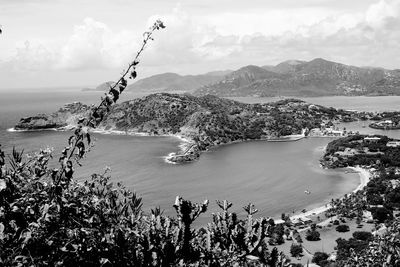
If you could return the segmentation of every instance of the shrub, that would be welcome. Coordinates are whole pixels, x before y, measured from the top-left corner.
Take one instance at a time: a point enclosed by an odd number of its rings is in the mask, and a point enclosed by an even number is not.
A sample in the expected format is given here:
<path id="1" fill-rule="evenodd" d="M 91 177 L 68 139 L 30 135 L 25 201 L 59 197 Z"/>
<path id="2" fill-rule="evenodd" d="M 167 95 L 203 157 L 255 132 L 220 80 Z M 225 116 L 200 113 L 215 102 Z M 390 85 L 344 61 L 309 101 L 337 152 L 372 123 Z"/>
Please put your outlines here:
<path id="1" fill-rule="evenodd" d="M 298 244 L 292 243 L 291 247 L 290 248 L 290 252 L 292 257 L 296 257 L 300 256 L 303 252 L 303 250 L 302 246 Z"/>
<path id="2" fill-rule="evenodd" d="M 367 241 L 359 240 L 357 240 L 353 238 L 348 239 L 350 240 L 347 240 L 340 238 L 336 240 L 337 244 L 337 261 L 341 260 L 346 259 L 351 255 L 351 251 L 354 250 L 355 253 L 358 253 L 369 246 Z"/>
<path id="3" fill-rule="evenodd" d="M 327 253 L 323 252 L 315 252 L 313 258 L 312 257 L 312 262 L 318 264 L 316 265 L 321 265 L 321 261 L 322 262 L 328 259 L 329 255 Z"/>
<path id="4" fill-rule="evenodd" d="M 373 239 L 373 236 L 371 232 L 361 231 L 357 231 L 353 233 L 353 237 L 358 240 L 369 241 Z"/>
<path id="5" fill-rule="evenodd" d="M 306 239 L 309 241 L 319 241 L 320 239 L 320 233 L 318 231 L 314 230 L 307 230 L 306 235 Z"/>
<path id="6" fill-rule="evenodd" d="M 336 231 L 339 232 L 348 232 L 350 230 L 348 225 L 345 225 L 341 224 L 343 225 L 339 225 L 336 227 Z"/>
<path id="7" fill-rule="evenodd" d="M 373 219 L 377 220 L 380 223 L 382 223 L 389 219 L 392 219 L 393 217 L 393 211 L 385 208 L 383 207 L 379 207 L 371 210 L 372 212 Z"/>
<path id="8" fill-rule="evenodd" d="M 175 266 L 180 262 L 188 265 L 193 264 L 219 266 L 216 261 L 228 266 L 235 265 L 243 266 L 251 262 L 256 267 L 264 263 L 273 266 L 286 261 L 285 257 L 275 249 L 269 250 L 265 243 L 265 234 L 270 226 L 265 218 L 256 219 L 252 217 L 257 211 L 251 203 L 244 208 L 248 215 L 247 221 L 238 220 L 236 215 L 227 211 L 232 204 L 226 201 L 217 202 L 224 212 L 214 214 L 213 221 L 201 229 L 193 230 L 191 226 L 194 220 L 202 213 L 206 211 L 208 202 L 201 204 L 195 204 L 178 197 L 174 206 L 177 212 L 177 220 L 163 216 L 161 210 L 156 208 L 146 215 L 141 210 L 141 199 L 120 184 L 115 185 L 111 182 L 107 171 L 102 174 L 94 174 L 89 181 L 78 183 L 72 180 L 67 184 L 54 185 L 48 174 L 47 163 L 51 155 L 50 150 L 44 150 L 31 157 L 29 161 L 24 161 L 22 153 L 14 151 L 9 169 L 5 167 L 5 157 L 0 149 L 0 257 L 2 266 L 74 266 Z"/>

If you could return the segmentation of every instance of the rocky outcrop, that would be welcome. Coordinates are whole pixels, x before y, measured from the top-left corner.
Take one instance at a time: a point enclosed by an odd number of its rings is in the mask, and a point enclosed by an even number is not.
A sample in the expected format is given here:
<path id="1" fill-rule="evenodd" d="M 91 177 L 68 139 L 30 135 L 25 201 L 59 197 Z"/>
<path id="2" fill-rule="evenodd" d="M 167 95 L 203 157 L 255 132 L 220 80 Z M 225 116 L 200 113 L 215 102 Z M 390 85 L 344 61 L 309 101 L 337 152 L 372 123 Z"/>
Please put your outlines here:
<path id="1" fill-rule="evenodd" d="M 67 123 L 51 117 L 51 116 L 44 114 L 39 114 L 36 116 L 29 117 L 23 118 L 21 118 L 19 123 L 14 127 L 17 130 L 31 130 L 50 129 L 54 129 L 67 126 Z"/>
<path id="2" fill-rule="evenodd" d="M 74 126 L 80 117 L 86 116 L 90 108 L 91 107 L 78 102 L 74 102 L 76 103 L 67 104 L 56 112 L 51 114 L 39 114 L 35 116 L 22 118 L 20 120 L 15 126 L 14 129 L 19 130 L 35 130 L 54 129 L 58 129 L 70 126 Z"/>
<path id="3" fill-rule="evenodd" d="M 172 163 L 180 163 L 191 162 L 198 159 L 200 156 L 200 150 L 197 144 L 192 144 L 185 150 L 180 154 L 173 153 L 167 157 L 167 160 Z"/>

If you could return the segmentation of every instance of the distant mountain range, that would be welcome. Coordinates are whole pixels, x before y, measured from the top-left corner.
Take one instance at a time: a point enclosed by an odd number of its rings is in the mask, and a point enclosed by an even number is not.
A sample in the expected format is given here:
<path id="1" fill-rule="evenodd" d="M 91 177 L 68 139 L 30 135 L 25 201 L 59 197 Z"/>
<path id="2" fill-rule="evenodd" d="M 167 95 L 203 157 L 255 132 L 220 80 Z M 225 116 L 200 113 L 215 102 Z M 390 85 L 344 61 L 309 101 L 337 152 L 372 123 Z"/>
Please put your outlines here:
<path id="1" fill-rule="evenodd" d="M 174 73 L 166 73 L 154 75 L 143 79 L 141 79 L 132 84 L 127 86 L 126 91 L 134 91 L 143 93 L 172 92 L 190 92 L 195 90 L 203 86 L 216 83 L 224 79 L 225 76 L 233 71 L 227 70 L 225 71 L 218 71 L 210 72 L 205 74 L 197 75 L 184 75 L 184 76 Z M 106 91 L 113 82 L 109 81 L 101 84 L 95 88 L 84 88 L 83 91 Z"/>
<path id="2" fill-rule="evenodd" d="M 127 86 L 127 90 L 144 91 L 151 93 L 158 92 L 163 92 L 182 91 L 189 92 L 209 84 L 213 84 L 223 80 L 225 75 L 231 71 L 217 71 L 199 75 L 188 75 L 182 76 L 178 74 L 174 73 L 167 73 L 155 75 L 150 77 L 139 80 L 131 85 Z"/>
<path id="3" fill-rule="evenodd" d="M 216 83 L 204 86 L 194 91 L 195 95 L 213 94 L 219 96 L 275 96 L 279 95 L 288 96 L 318 96 L 341 95 L 400 95 L 400 70 L 386 70 L 381 68 L 361 67 L 350 66 L 318 58 L 308 62 L 295 60 L 287 61 L 281 63 L 275 66 L 266 66 L 262 67 L 252 66 L 247 66 L 239 69 L 226 76 L 224 80 Z"/>
<path id="4" fill-rule="evenodd" d="M 166 73 L 152 76 L 138 81 L 127 87 L 127 90 L 152 93 L 161 92 L 183 91 L 199 96 L 209 94 L 226 97 L 243 96 L 320 96 L 347 95 L 400 95 L 400 70 L 387 70 L 382 68 L 366 67 L 355 67 L 318 58 L 310 61 L 292 60 L 283 62 L 275 66 L 266 65 L 261 67 L 252 65 L 246 66 L 234 71 L 219 71 L 198 75 L 189 75 L 183 76 L 173 73 Z M 103 89 L 104 84 L 96 88 Z"/>

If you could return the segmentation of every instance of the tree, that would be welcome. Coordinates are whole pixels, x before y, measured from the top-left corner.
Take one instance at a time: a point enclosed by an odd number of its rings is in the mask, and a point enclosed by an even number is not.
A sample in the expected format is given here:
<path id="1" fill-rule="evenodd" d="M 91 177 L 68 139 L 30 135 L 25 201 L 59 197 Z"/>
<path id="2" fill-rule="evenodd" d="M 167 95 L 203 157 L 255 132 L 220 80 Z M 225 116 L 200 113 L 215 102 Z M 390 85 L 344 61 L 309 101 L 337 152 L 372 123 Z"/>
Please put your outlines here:
<path id="1" fill-rule="evenodd" d="M 359 216 L 357 216 L 356 219 L 357 228 L 361 228 L 362 227 L 362 223 L 361 225 L 362 221 L 362 218 Z"/>
<path id="2" fill-rule="evenodd" d="M 319 241 L 320 239 L 320 233 L 318 231 L 314 231 L 308 230 L 306 233 L 306 239 L 309 241 Z"/>
<path id="3" fill-rule="evenodd" d="M 298 244 L 292 243 L 291 247 L 290 248 L 290 252 L 292 257 L 296 257 L 300 256 L 303 252 L 303 250 L 302 246 Z"/>
<path id="4" fill-rule="evenodd" d="M 296 237 L 296 242 L 300 244 L 304 242 L 303 241 L 299 233 Z"/>
<path id="5" fill-rule="evenodd" d="M 350 230 L 348 225 L 342 224 L 343 225 L 339 225 L 336 227 L 336 231 L 339 232 L 348 232 Z"/>
<path id="6" fill-rule="evenodd" d="M 313 257 L 312 260 L 313 263 L 317 263 L 316 264 L 321 266 L 321 262 L 326 261 L 328 259 L 329 255 L 327 253 L 323 252 L 315 252 Z"/>
<path id="7" fill-rule="evenodd" d="M 352 234 L 355 239 L 360 240 L 367 241 L 371 241 L 373 238 L 373 236 L 371 232 L 363 231 L 357 231 Z"/>
<path id="8" fill-rule="evenodd" d="M 310 228 L 312 229 L 307 230 L 306 235 L 306 239 L 309 241 L 316 241 L 320 240 L 320 234 L 316 229 L 316 224 L 312 224 Z"/>
<path id="9" fill-rule="evenodd" d="M 340 238 L 336 240 L 337 244 L 337 261 L 346 259 L 350 256 L 352 249 L 356 253 L 357 253 L 368 247 L 368 241 L 358 240 L 351 238 L 348 240 L 342 239 L 344 238 Z"/>
<path id="10" fill-rule="evenodd" d="M 388 209 L 384 207 L 380 207 L 372 209 L 372 214 L 373 218 L 377 220 L 380 223 L 382 223 L 389 219 L 392 219 L 393 217 L 393 211 Z"/>

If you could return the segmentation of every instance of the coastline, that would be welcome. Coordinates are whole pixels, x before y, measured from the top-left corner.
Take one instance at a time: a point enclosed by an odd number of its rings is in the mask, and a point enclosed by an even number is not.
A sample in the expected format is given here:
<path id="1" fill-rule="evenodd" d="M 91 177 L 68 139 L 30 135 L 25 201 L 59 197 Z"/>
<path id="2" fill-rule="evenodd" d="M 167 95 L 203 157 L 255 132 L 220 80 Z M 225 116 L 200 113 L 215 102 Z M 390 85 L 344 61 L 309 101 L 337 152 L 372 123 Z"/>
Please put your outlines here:
<path id="1" fill-rule="evenodd" d="M 194 142 L 188 137 L 177 134 L 153 134 L 145 132 L 141 132 L 129 130 L 127 131 L 115 130 L 109 129 L 111 130 L 99 129 L 91 129 L 90 131 L 93 133 L 108 135 L 128 135 L 132 136 L 151 137 L 171 137 L 176 138 L 180 140 L 180 145 L 179 143 L 178 147 L 182 153 L 184 151 Z M 50 131 L 66 131 L 71 130 L 76 126 L 70 125 L 60 128 L 35 129 L 29 129 L 19 130 L 14 128 L 14 127 L 7 129 L 7 132 L 27 132 Z M 169 158 L 176 154 L 176 152 L 172 152 L 167 155 L 163 157 L 164 161 L 169 164 L 178 164 L 169 160 Z"/>
<path id="2" fill-rule="evenodd" d="M 144 132 L 140 132 L 131 130 L 125 131 L 117 130 L 109 129 L 111 130 L 99 129 L 91 129 L 92 133 L 112 135 L 128 135 L 132 136 L 155 137 L 173 137 L 179 139 L 180 143 L 178 146 L 181 152 L 185 151 L 192 143 L 193 145 L 193 140 L 188 137 L 177 134 L 155 134 Z M 320 205 L 303 213 L 293 214 L 289 219 L 301 219 L 303 220 L 309 217 L 317 216 L 327 211 L 330 207 L 330 203 L 315 203 L 315 205 Z M 362 189 L 366 186 L 372 175 L 369 170 L 358 166 L 356 167 L 348 167 L 349 171 L 353 173 L 358 173 L 360 180 L 359 184 L 354 190 L 348 193 L 353 193 L 358 191 Z M 7 129 L 7 131 L 12 132 L 18 132 L 49 131 L 64 131 L 69 130 L 74 127 L 70 125 L 62 128 L 53 128 L 33 130 L 17 130 L 13 128 Z M 238 140 L 227 143 L 219 144 L 212 147 L 215 148 L 221 146 L 250 141 L 269 141 L 266 137 L 261 139 L 253 140 Z M 176 152 L 172 152 L 167 155 L 162 157 L 165 162 L 169 164 L 178 164 L 177 162 L 173 162 L 168 159 L 178 153 Z M 323 137 L 336 138 L 331 136 L 306 136 L 312 138 L 319 137 Z M 279 140 L 282 141 L 299 141 L 297 140 Z M 325 145 L 322 149 L 323 150 L 327 149 Z"/>
<path id="3" fill-rule="evenodd" d="M 361 166 L 357 166 L 355 167 L 347 167 L 347 169 L 350 169 L 352 173 L 358 173 L 360 181 L 359 185 L 348 194 L 350 194 L 355 193 L 363 189 L 368 183 L 372 177 L 372 175 L 371 171 L 365 168 L 359 167 Z M 310 217 L 320 215 L 327 211 L 330 207 L 330 203 L 327 203 L 322 206 L 317 207 L 307 211 L 303 213 L 297 214 L 290 216 L 291 221 L 292 220 L 296 220 L 300 219 L 304 221 Z"/>

